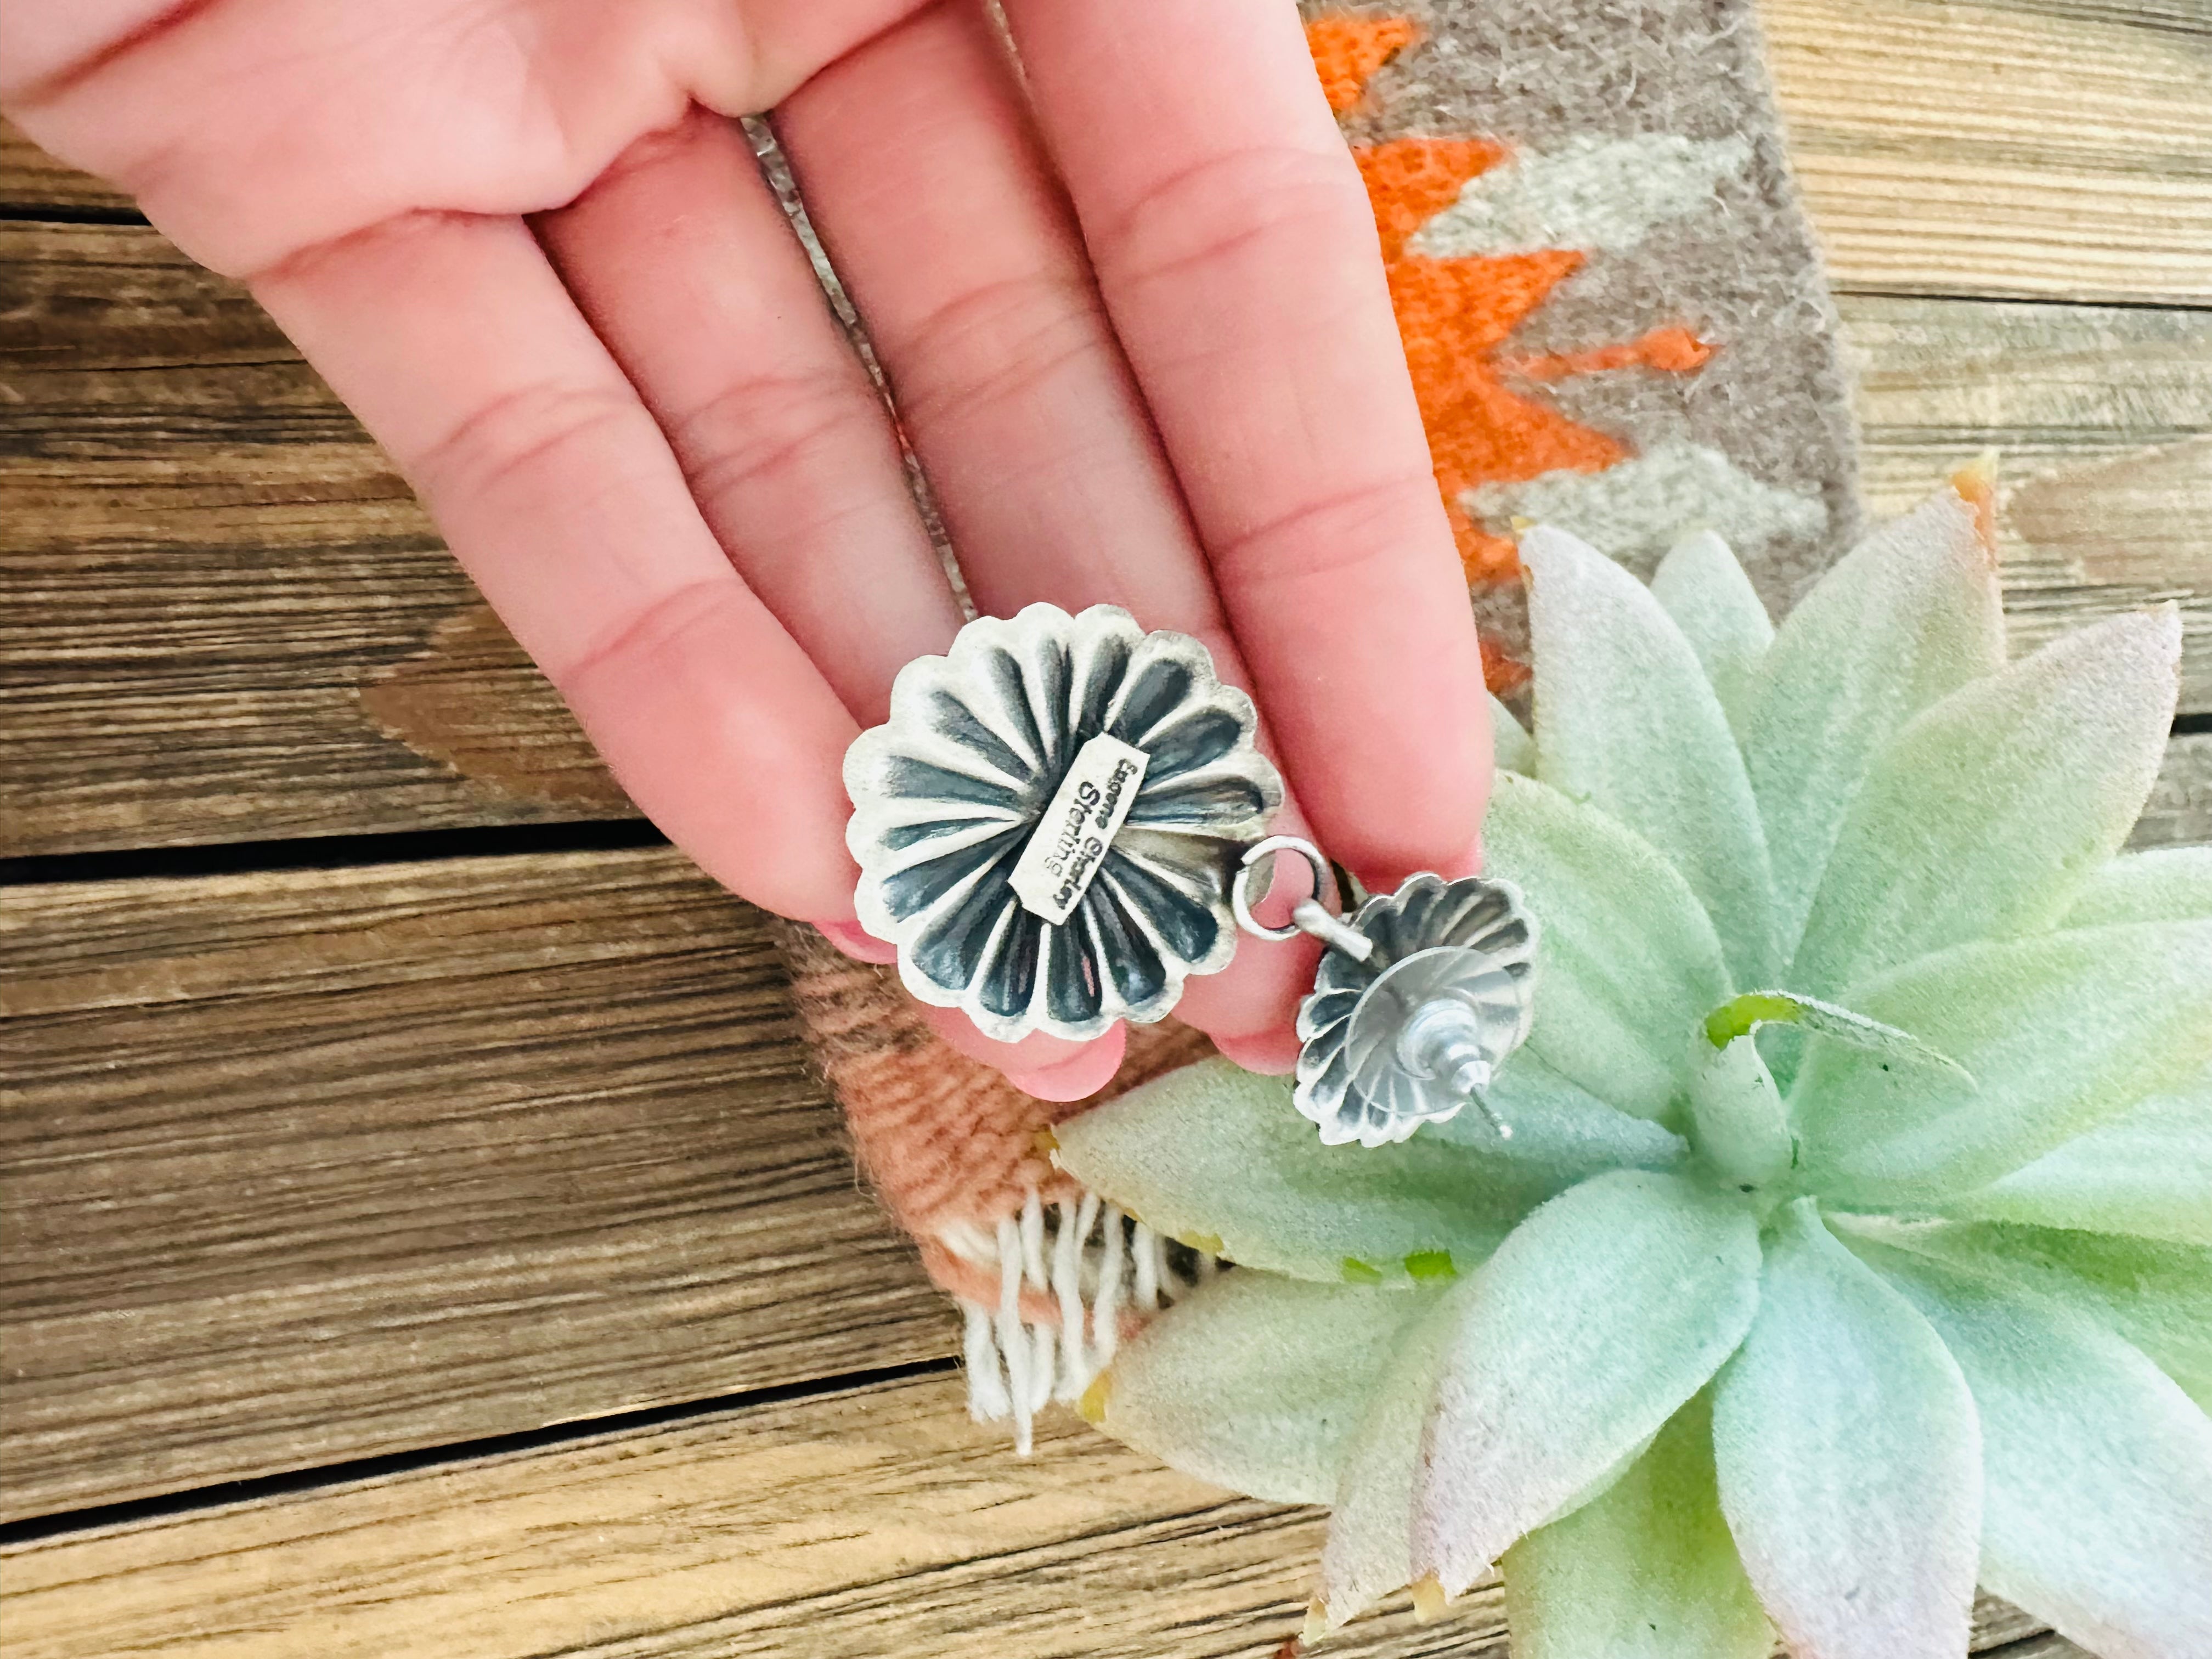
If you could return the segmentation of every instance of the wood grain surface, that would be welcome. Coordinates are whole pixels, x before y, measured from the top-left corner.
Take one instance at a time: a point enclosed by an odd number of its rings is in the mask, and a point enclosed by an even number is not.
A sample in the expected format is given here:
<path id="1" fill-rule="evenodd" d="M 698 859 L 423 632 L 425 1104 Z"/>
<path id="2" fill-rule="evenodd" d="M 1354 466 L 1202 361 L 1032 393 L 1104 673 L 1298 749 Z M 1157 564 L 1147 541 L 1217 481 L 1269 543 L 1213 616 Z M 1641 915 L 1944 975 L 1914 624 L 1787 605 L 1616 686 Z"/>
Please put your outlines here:
<path id="1" fill-rule="evenodd" d="M 1759 0 L 1776 90 L 1803 198 L 1838 286 L 1873 290 L 2204 304 L 2212 294 L 2212 22 L 2193 0 L 2167 0 L 2144 9 L 2100 0 L 2076 6 L 2060 0 Z"/>
<path id="2" fill-rule="evenodd" d="M 2159 779 L 2133 838 L 2133 845 L 2140 848 L 2212 842 L 2212 732 L 2182 734 L 2171 740 Z"/>
<path id="3" fill-rule="evenodd" d="M 246 874 L 0 885 L 0 1518 L 52 1516 L 52 1534 L 0 1550 L 0 1659 L 186 1656 L 664 1659 L 675 1656 L 1270 1656 L 1297 1626 L 1319 1516 L 1219 1495 L 1056 1416 L 1028 1462 L 962 1413 L 950 1316 L 853 1176 L 832 1111 L 808 1073 L 759 919 L 656 848 L 316 868 L 320 838 L 406 830 L 542 828 L 631 812 L 565 712 L 459 575 L 403 482 L 248 299 L 185 262 L 111 190 L 47 159 L 0 123 L 0 859 L 271 842 Z M 2200 0 L 1760 0 L 1793 161 L 1839 290 L 1876 510 L 1905 507 L 1960 459 L 2002 451 L 2007 601 L 2018 649 L 2095 616 L 2172 599 L 2189 631 L 2186 708 L 2137 844 L 2212 837 L 2212 11 Z M 1428 1627 L 1398 1605 L 1331 1647 L 1347 1657 L 1505 1654 L 1497 1595 Z M 1986 1602 L 1975 1645 L 2016 1659 L 2078 1659 L 2080 1650 Z M 136 1499 L 149 1512 L 114 1523 L 70 1511 Z M 601 1433 L 592 1421 L 643 1407 L 666 1419 Z"/>
<path id="4" fill-rule="evenodd" d="M 0 1518 L 17 1517 L 951 1353 L 958 1324 L 854 1175 L 835 1111 L 810 1070 L 763 919 L 664 849 L 16 888 L 0 904 L 0 1071 L 10 1084 L 0 1127 Z"/>
<path id="5" fill-rule="evenodd" d="M 1059 1413 L 1045 1422 L 1033 1458 L 1009 1455 L 1000 1432 L 966 1422 L 957 1377 L 932 1376 L 702 1416 L 674 1425 L 108 1528 L 0 1553 L 0 1575 L 11 1589 L 3 1648 L 9 1659 L 178 1655 L 195 1659 L 369 1659 L 465 1653 L 473 1659 L 726 1659 L 807 1653 L 849 1659 L 974 1659 L 981 1654 L 1120 1659 L 1267 1659 L 1299 1629 L 1324 1531 L 1322 1513 L 1228 1496 L 1160 1467 Z M 1501 1597 L 1494 1583 L 1474 1589 L 1437 1624 L 1417 1625 L 1401 1596 L 1316 1651 L 1344 1659 L 1505 1659 Z M 2081 1652 L 2064 1643 L 2008 1648 L 2040 1628 L 2001 1602 L 1978 1608 L 1975 1648 L 2057 1657 Z"/>
<path id="6" fill-rule="evenodd" d="M 219 842 L 601 816 L 629 808 L 554 695 L 501 632 L 482 646 L 461 626 L 476 598 L 402 480 L 258 307 L 235 286 L 199 270 L 144 227 L 6 224 L 0 237 L 0 856 L 186 842 Z M 445 763 L 441 687 L 456 675 L 472 690 L 459 738 L 482 763 L 473 777 Z M 416 715 L 416 746 L 386 735 L 379 696 Z"/>
<path id="7" fill-rule="evenodd" d="M 249 299 L 139 227 L 0 224 L 0 381 L 13 397 L 0 432 L 0 856 L 602 817 L 631 811 L 553 693 L 473 595 L 402 481 Z M 2018 486 L 2006 526 L 2008 598 L 2023 647 L 2100 615 L 2172 598 L 2183 605 L 2191 641 L 2185 708 L 2212 709 L 2212 452 L 2188 440 L 2212 432 L 2212 312 L 1845 295 L 1841 306 L 1860 377 L 1870 496 L 1884 512 L 1908 506 L 1960 462 L 1995 446 Z"/>

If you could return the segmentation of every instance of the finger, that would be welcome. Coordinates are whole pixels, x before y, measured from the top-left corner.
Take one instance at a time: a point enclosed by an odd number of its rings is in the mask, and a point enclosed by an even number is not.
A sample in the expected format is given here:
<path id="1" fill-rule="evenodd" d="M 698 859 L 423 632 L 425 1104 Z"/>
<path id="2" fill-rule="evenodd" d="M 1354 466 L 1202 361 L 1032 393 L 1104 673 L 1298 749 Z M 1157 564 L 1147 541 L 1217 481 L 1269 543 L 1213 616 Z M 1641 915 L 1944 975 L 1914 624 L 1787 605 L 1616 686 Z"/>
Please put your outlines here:
<path id="1" fill-rule="evenodd" d="M 1009 1044 L 985 1037 L 963 1014 L 955 1010 L 921 1006 L 930 1029 L 955 1050 L 1000 1070 L 1017 1086 L 1041 1098 L 1056 1101 L 1080 1099 L 1103 1087 L 1118 1068 L 1127 1044 L 1127 1024 L 1116 1024 L 1100 1037 L 1079 1043 L 1038 1033 Z"/>
<path id="2" fill-rule="evenodd" d="M 862 315 L 980 609 L 1005 616 L 1042 599 L 1073 610 L 1102 601 L 1133 607 L 1147 626 L 1224 631 L 1222 614 L 1176 488 L 1088 270 L 1079 236 L 981 5 L 957 0 L 929 7 L 823 70 L 778 110 L 775 123 L 817 229 Z"/>
<path id="3" fill-rule="evenodd" d="M 1241 1068 L 1264 1075 L 1287 1075 L 1294 1071 L 1302 1045 L 1293 1030 L 1274 1030 L 1249 1036 L 1214 1038 L 1221 1053 Z"/>
<path id="4" fill-rule="evenodd" d="M 910 497 L 904 469 L 880 400 L 828 311 L 814 273 L 741 135 L 726 122 L 699 113 L 670 133 L 642 142 L 571 208 L 538 221 L 538 232 L 580 305 L 659 422 L 725 552 L 864 724 L 886 718 L 892 678 L 908 660 L 948 649 L 962 615 Z M 969 1056 L 1049 1089 L 1054 1078 L 1111 1071 L 1119 1041 L 1073 1043 L 1044 1036 L 1011 1045 L 984 1037 L 960 1014 L 933 1009 L 932 1024 Z M 824 935 L 866 960 L 884 957 L 859 929 L 829 925 Z"/>
<path id="5" fill-rule="evenodd" d="M 896 961 L 897 952 L 895 946 L 867 933 L 857 921 L 818 921 L 814 925 L 833 945 L 854 960 L 885 966 Z"/>
<path id="6" fill-rule="evenodd" d="M 0 98 L 13 100 L 84 74 L 129 42 L 134 41 L 174 9 L 178 0 L 74 0 L 68 5 L 12 7 L 0 15 Z"/>
<path id="7" fill-rule="evenodd" d="M 947 650 L 963 616 L 916 508 L 884 404 L 827 306 L 813 270 L 738 127 L 702 111 L 670 131 L 639 142 L 572 206 L 538 220 L 536 228 L 568 287 L 665 432 L 708 523 L 746 582 L 805 650 L 861 725 L 886 718 L 891 679 L 908 660 Z"/>
<path id="8" fill-rule="evenodd" d="M 818 68 L 912 7 L 915 0 L 629 0 L 623 4 L 559 3 L 362 6 L 282 0 L 173 0 L 133 29 L 129 0 L 99 0 L 87 22 L 20 24 L 17 13 L 74 16 L 83 7 L 69 3 L 0 7 L 0 78 L 29 130 L 61 155 L 119 181 L 186 252 L 232 275 L 264 269 L 303 246 L 319 246 L 417 210 L 520 215 L 569 202 L 639 134 L 672 124 L 692 102 L 733 114 L 770 107 Z M 9 50 L 19 35 L 40 54 L 36 66 L 16 61 Z"/>
<path id="9" fill-rule="evenodd" d="M 1079 234 L 1030 125 L 1001 47 L 976 6 L 954 3 L 929 9 L 818 75 L 778 112 L 778 131 L 800 179 L 811 216 L 861 311 L 898 399 L 902 425 L 925 465 L 978 605 L 1001 616 L 1042 599 L 1074 611 L 1101 601 L 1128 606 L 1147 626 L 1191 633 L 1209 645 L 1225 678 L 1249 684 L 1176 489 L 1086 268 Z M 1286 1028 L 1312 972 L 1310 951 L 1248 942 L 1225 973 L 1189 981 L 1179 1016 L 1206 1030 L 1233 1036 Z M 1278 828 L 1304 833 L 1293 802 Z"/>
<path id="10" fill-rule="evenodd" d="M 1479 653 L 1457 559 L 1432 478 L 1364 191 L 1313 73 L 1294 9 L 1273 0 L 1127 0 L 1112 7 L 1008 0 L 1006 9 L 1041 122 L 1073 198 L 1105 302 L 1174 465 L 1222 599 L 1301 798 L 1328 850 L 1374 885 L 1422 867 L 1453 873 L 1471 860 L 1489 769 Z"/>
<path id="11" fill-rule="evenodd" d="M 733 571 L 690 499 L 679 469 L 651 417 L 571 302 L 524 224 L 515 220 L 413 216 L 289 260 L 252 283 L 257 295 L 384 445 L 423 496 L 458 556 L 518 639 L 561 690 L 637 804 L 711 873 L 747 897 L 786 915 L 850 920 L 855 872 L 843 843 L 842 754 L 856 731 L 853 720 L 796 644 Z"/>

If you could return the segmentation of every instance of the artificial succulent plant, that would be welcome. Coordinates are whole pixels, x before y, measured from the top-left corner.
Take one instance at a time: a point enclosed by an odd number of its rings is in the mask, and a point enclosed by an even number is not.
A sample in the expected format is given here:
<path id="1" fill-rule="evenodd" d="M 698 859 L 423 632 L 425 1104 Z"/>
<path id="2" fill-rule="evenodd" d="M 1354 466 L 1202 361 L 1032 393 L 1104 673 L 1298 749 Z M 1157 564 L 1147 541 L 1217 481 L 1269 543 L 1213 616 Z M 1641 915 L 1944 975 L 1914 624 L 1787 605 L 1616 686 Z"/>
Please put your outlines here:
<path id="1" fill-rule="evenodd" d="M 2179 626 L 2172 612 L 2119 616 L 2008 665 L 1995 566 L 1967 501 L 1949 492 L 1875 533 L 1833 568 L 1776 631 L 1729 550 L 1700 534 L 1643 581 L 1564 533 L 1527 536 L 1534 668 L 1533 737 L 1501 720 L 1500 775 L 1484 830 L 1488 872 L 1517 883 L 1542 926 L 1531 1033 L 1486 1092 L 1511 1139 L 1468 1112 L 1391 1146 L 1324 1146 L 1281 1080 L 1206 1060 L 1062 1127 L 1059 1158 L 1094 1191 L 1237 1263 L 1127 1346 L 1085 1401 L 1108 1431 L 1198 1475 L 1262 1498 L 1333 1504 L 1310 1638 L 1407 1584 L 1430 1611 L 1500 1565 L 1518 1659 L 1764 1659 L 1778 1628 L 1801 1659 L 1956 1659 L 1978 1579 L 2108 1659 L 2212 1656 L 2212 849 L 2121 851 L 2155 777 L 2176 699 Z"/>

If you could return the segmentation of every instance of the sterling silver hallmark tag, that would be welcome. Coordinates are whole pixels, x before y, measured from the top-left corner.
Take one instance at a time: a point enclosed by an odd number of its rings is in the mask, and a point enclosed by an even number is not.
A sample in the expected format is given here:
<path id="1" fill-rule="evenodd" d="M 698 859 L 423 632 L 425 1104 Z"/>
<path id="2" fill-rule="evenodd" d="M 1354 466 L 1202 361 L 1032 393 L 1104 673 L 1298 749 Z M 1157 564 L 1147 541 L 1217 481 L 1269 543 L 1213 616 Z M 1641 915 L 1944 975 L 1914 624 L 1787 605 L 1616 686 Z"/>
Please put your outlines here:
<path id="1" fill-rule="evenodd" d="M 1279 776 L 1254 744 L 1256 719 L 1249 697 L 1219 681 L 1205 646 L 1186 635 L 1144 631 L 1125 610 L 1097 605 L 1076 616 L 1039 604 L 1009 619 L 982 617 L 963 628 L 948 654 L 911 662 L 895 680 L 889 721 L 860 735 L 847 755 L 844 781 L 856 807 L 846 838 L 862 872 L 855 899 L 863 927 L 898 947 L 901 980 L 923 1002 L 964 1010 L 988 1036 L 1011 1041 L 1039 1030 L 1078 1040 L 1099 1036 L 1120 1018 L 1146 1024 L 1166 1015 L 1188 977 L 1225 968 L 1237 944 L 1229 888 L 1244 848 L 1265 834 L 1283 799 Z"/>
<path id="2" fill-rule="evenodd" d="M 1149 763 L 1146 752 L 1103 732 L 1090 738 L 1077 753 L 1014 869 L 1011 884 L 1025 909 L 1054 926 L 1065 924 L 1101 868 L 1107 852 L 1131 811 Z"/>

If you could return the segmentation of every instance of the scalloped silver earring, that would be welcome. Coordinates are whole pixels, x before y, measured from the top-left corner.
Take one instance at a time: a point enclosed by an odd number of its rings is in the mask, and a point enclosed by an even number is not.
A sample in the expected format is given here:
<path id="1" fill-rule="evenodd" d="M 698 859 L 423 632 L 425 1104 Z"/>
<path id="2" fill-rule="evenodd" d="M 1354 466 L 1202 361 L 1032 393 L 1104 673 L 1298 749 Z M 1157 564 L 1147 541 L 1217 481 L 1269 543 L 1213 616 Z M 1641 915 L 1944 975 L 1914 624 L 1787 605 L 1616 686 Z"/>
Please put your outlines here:
<path id="1" fill-rule="evenodd" d="M 924 1003 L 962 1010 L 989 1036 L 1010 1042 L 1038 1031 L 1077 1040 L 1100 1036 L 1117 1019 L 1149 1024 L 1173 1009 L 1189 976 L 1219 972 L 1233 957 L 1239 929 L 1271 939 L 1310 933 L 1328 946 L 1301 1013 L 1297 1104 L 1329 1140 L 1395 1141 L 1469 1102 L 1528 1030 L 1537 929 L 1510 884 L 1418 875 L 1346 920 L 1328 905 L 1336 888 L 1327 860 L 1308 842 L 1267 834 L 1284 798 L 1279 774 L 1257 748 L 1251 700 L 1220 679 L 1203 644 L 1181 633 L 1143 630 L 1127 611 L 1101 605 L 1076 614 L 1036 604 L 1010 619 L 983 617 L 963 627 L 948 653 L 910 662 L 894 682 L 890 719 L 854 741 L 843 775 L 855 808 L 846 838 L 862 873 L 855 897 L 861 926 L 896 947 L 902 982 Z M 1267 927 L 1252 915 L 1253 888 L 1285 852 L 1309 864 L 1314 888 L 1283 927 Z"/>

